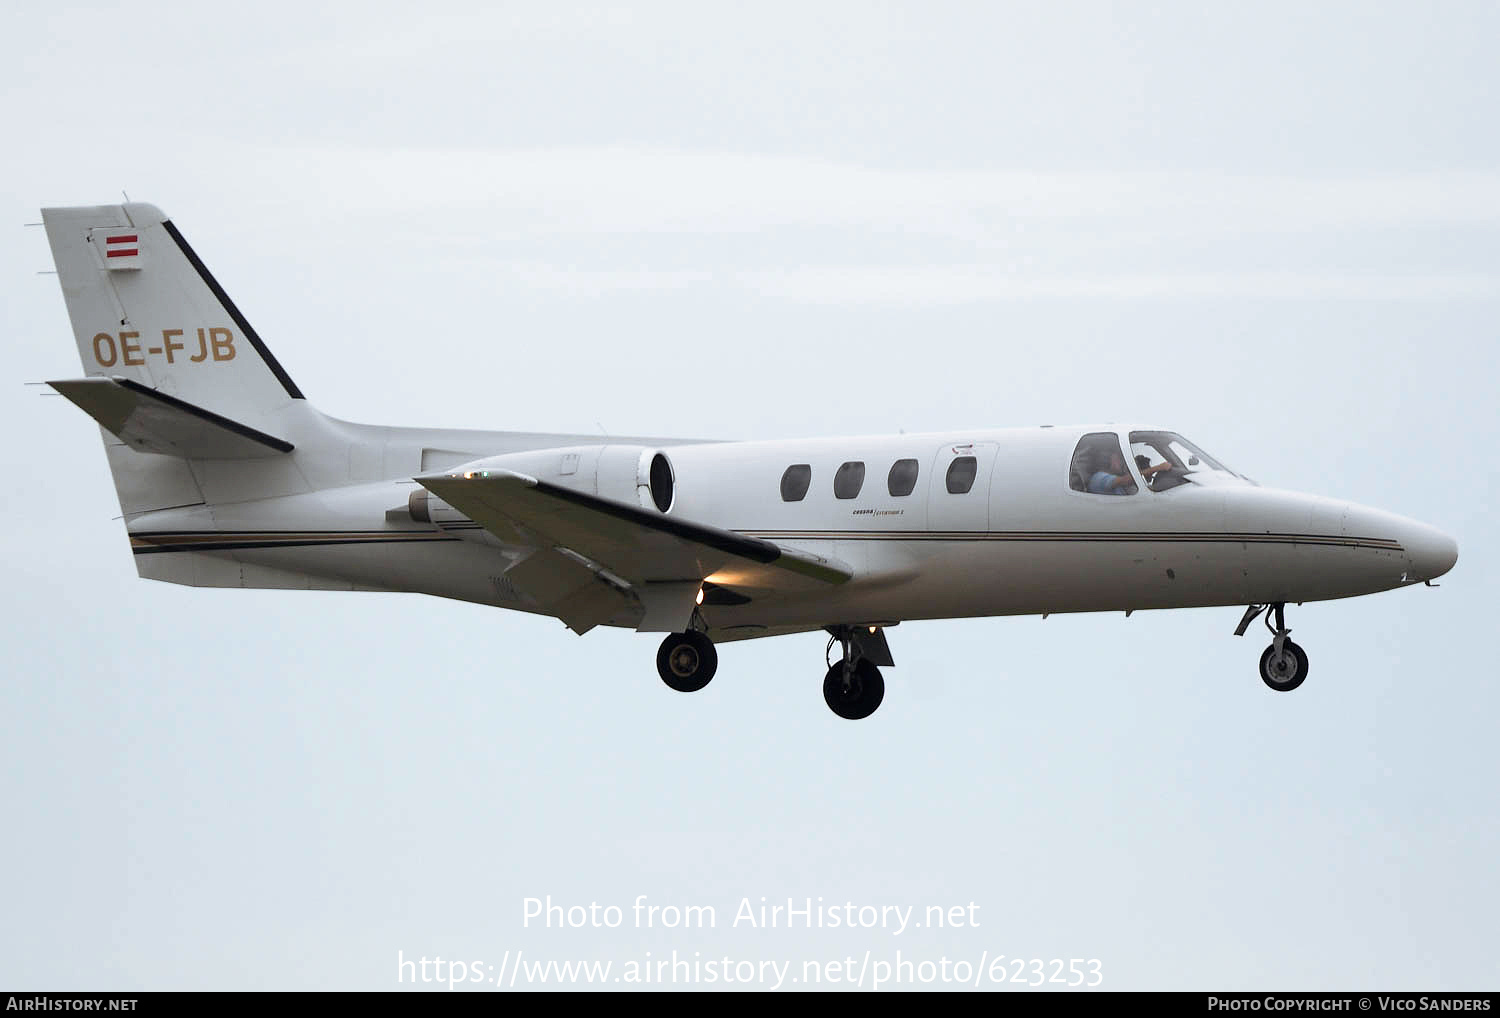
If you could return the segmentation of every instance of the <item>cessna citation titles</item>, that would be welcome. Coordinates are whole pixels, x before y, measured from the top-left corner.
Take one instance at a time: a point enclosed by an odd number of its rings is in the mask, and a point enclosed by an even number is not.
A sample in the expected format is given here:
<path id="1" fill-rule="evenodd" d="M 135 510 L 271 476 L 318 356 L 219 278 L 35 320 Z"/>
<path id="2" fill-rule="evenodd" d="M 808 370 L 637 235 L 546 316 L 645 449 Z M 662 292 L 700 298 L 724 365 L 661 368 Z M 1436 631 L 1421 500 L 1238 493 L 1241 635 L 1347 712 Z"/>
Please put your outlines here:
<path id="1" fill-rule="evenodd" d="M 886 631 L 905 620 L 1246 605 L 1237 635 L 1263 613 L 1272 641 L 1260 658 L 1260 677 L 1272 690 L 1295 690 L 1308 675 L 1308 655 L 1288 638 L 1285 604 L 1362 595 L 1432 580 L 1453 568 L 1456 541 L 1430 526 L 1359 505 L 1257 486 L 1178 433 L 1154 427 L 1059 427 L 789 441 L 737 442 L 399 428 L 346 423 L 317 412 L 171 221 L 151 204 L 44 209 L 44 220 L 85 377 L 48 383 L 100 424 L 139 576 L 193 586 L 420 592 L 557 617 L 579 635 L 604 624 L 666 634 L 656 658 L 661 679 L 675 691 L 699 691 L 714 677 L 718 643 L 823 629 L 840 649 L 822 680 L 826 704 L 842 718 L 867 718 L 884 698 L 880 667 L 893 665 Z"/>

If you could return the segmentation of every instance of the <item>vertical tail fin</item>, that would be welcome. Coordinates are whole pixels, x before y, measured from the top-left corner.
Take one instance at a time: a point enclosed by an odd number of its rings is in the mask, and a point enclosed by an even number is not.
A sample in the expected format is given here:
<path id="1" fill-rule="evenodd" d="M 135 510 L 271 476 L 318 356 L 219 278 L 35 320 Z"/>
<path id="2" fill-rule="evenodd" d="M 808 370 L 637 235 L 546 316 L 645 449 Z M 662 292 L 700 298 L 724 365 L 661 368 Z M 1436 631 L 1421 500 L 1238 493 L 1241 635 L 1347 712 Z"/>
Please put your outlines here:
<path id="1" fill-rule="evenodd" d="M 255 428 L 271 430 L 273 415 L 304 396 L 168 217 L 151 204 L 133 204 L 43 209 L 43 218 L 85 374 L 124 378 Z"/>
<path id="2" fill-rule="evenodd" d="M 291 465 L 250 459 L 293 448 L 281 437 L 322 421 L 243 315 L 169 219 L 151 204 L 131 204 L 43 209 L 43 218 L 86 379 L 53 384 L 103 425 L 106 451 L 122 511 L 128 516 L 159 509 L 217 501 L 205 485 L 216 479 L 221 499 L 224 491 L 284 493 L 307 485 Z M 235 461 L 204 471 L 189 461 Z"/>

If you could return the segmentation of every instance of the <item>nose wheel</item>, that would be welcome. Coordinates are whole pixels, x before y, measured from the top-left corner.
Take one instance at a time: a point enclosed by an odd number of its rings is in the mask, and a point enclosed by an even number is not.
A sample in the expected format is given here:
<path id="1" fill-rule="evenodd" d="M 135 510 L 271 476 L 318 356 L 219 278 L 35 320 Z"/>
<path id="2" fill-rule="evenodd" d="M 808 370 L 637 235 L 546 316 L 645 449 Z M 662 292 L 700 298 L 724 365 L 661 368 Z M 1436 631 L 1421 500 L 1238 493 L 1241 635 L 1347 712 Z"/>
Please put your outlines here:
<path id="1" fill-rule="evenodd" d="M 707 636 L 696 631 L 668 635 L 662 643 L 657 656 L 657 665 L 660 676 L 667 686 L 679 692 L 696 692 L 706 686 L 715 674 L 717 665 L 717 651 Z"/>
<path id="2" fill-rule="evenodd" d="M 1308 657 L 1300 646 L 1289 640 L 1284 640 L 1279 651 L 1275 644 L 1266 648 L 1261 657 L 1259 667 L 1262 680 L 1271 689 L 1283 692 L 1296 689 L 1305 680 L 1308 668 Z"/>
<path id="3" fill-rule="evenodd" d="M 1273 635 L 1272 643 L 1261 656 L 1259 666 L 1260 675 L 1266 687 L 1279 692 L 1288 692 L 1297 688 L 1305 681 L 1308 671 L 1308 656 L 1300 646 L 1289 639 L 1291 630 L 1286 627 L 1284 617 L 1285 603 L 1276 603 L 1269 605 L 1252 605 L 1248 609 L 1234 635 L 1242 635 L 1254 619 L 1264 611 L 1266 628 Z"/>

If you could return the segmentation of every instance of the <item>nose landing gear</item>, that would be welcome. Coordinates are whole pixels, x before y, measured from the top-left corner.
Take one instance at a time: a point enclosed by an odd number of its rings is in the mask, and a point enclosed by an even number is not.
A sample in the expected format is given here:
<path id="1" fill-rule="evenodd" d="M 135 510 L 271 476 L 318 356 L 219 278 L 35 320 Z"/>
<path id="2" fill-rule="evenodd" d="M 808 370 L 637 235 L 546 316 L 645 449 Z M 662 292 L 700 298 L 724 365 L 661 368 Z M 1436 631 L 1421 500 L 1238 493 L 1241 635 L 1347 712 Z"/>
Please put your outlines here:
<path id="1" fill-rule="evenodd" d="M 1265 625 L 1272 635 L 1272 643 L 1261 656 L 1259 669 L 1262 680 L 1268 688 L 1281 692 L 1287 692 L 1296 689 L 1304 682 L 1308 672 L 1308 656 L 1301 647 L 1289 639 L 1291 630 L 1286 627 L 1284 615 L 1285 602 L 1274 603 L 1272 605 L 1250 605 L 1234 635 L 1241 636 L 1256 617 L 1265 611 Z"/>
<path id="2" fill-rule="evenodd" d="M 1295 689 L 1305 680 L 1308 668 L 1308 657 L 1299 645 L 1288 640 L 1283 642 L 1280 651 L 1274 644 L 1266 649 L 1261 658 L 1259 667 L 1262 680 L 1269 688 L 1283 692 Z"/>

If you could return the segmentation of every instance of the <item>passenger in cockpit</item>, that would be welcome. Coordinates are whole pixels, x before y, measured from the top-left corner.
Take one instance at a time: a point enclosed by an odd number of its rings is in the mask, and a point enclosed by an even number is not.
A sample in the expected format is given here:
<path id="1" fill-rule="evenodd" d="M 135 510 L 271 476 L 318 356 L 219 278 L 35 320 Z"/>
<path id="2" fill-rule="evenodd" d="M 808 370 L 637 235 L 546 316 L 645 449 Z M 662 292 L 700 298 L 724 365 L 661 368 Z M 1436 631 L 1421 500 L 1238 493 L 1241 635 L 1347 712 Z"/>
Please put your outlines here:
<path id="1" fill-rule="evenodd" d="M 1132 475 L 1126 470 L 1123 457 L 1117 447 L 1106 451 L 1096 463 L 1096 469 L 1089 478 L 1087 486 L 1088 491 L 1095 494 L 1120 495 L 1128 495 L 1136 493 L 1137 489 Z"/>

